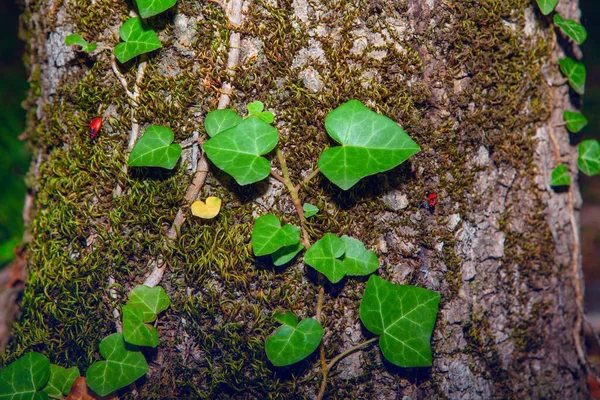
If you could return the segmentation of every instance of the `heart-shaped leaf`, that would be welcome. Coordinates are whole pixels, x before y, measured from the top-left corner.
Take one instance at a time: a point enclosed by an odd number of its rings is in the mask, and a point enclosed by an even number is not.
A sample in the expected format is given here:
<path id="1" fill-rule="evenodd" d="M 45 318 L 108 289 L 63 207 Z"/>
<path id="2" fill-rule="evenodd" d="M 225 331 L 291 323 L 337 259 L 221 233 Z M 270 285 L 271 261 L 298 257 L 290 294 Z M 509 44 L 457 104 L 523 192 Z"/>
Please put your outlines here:
<path id="1" fill-rule="evenodd" d="M 129 298 L 127 305 L 136 307 L 142 311 L 143 315 L 142 319 L 144 323 L 152 322 L 156 319 L 157 315 L 168 308 L 170 304 L 170 299 L 162 287 L 158 286 L 151 288 L 145 285 L 137 285 L 129 294 Z"/>
<path id="2" fill-rule="evenodd" d="M 30 352 L 19 359 L 13 362 L 0 371 L 0 399 L 5 400 L 19 399 L 28 400 L 41 400 L 48 399 L 48 395 L 42 391 L 42 387 L 47 383 L 50 373 L 50 363 L 47 357 L 37 352 Z"/>
<path id="3" fill-rule="evenodd" d="M 550 186 L 566 186 L 570 185 L 571 178 L 569 174 L 568 167 L 563 164 L 559 164 L 553 171 L 551 175 Z"/>
<path id="4" fill-rule="evenodd" d="M 578 164 L 580 171 L 589 176 L 593 176 L 600 173 L 600 145 L 598 141 L 593 139 L 589 139 L 581 142 L 578 147 L 579 156 L 578 159 Z"/>
<path id="5" fill-rule="evenodd" d="M 114 53 L 119 62 L 124 63 L 139 55 L 153 51 L 161 47 L 161 43 L 156 33 L 142 22 L 141 19 L 136 17 L 137 18 L 131 18 L 122 25 L 120 29 L 120 36 L 123 42 L 118 44 L 114 49 Z"/>
<path id="6" fill-rule="evenodd" d="M 70 34 L 72 35 L 68 35 L 65 39 L 65 44 L 69 46 L 72 45 L 79 45 L 81 46 L 81 50 L 85 52 L 92 52 L 97 48 L 97 44 L 93 43 L 90 43 L 86 41 L 78 34 Z"/>
<path id="7" fill-rule="evenodd" d="M 275 266 L 280 266 L 285 264 L 292 260 L 304 247 L 301 242 L 288 246 L 282 247 L 277 250 L 271 254 L 272 261 Z"/>
<path id="8" fill-rule="evenodd" d="M 200 200 L 193 202 L 191 206 L 191 210 L 193 215 L 204 219 L 212 219 L 218 215 L 221 207 L 222 202 L 220 198 L 212 196 L 206 197 L 206 203 Z"/>
<path id="9" fill-rule="evenodd" d="M 577 112 L 567 111 L 563 111 L 563 117 L 565 121 L 567 129 L 572 133 L 577 133 L 583 129 L 588 123 L 587 118 L 582 114 Z"/>
<path id="10" fill-rule="evenodd" d="M 274 149 L 278 141 L 278 133 L 275 128 L 258 118 L 253 116 L 245 119 L 238 124 L 222 132 L 208 140 L 203 147 L 208 158 L 218 167 L 234 177 L 238 184 L 244 185 L 256 182 L 265 178 L 269 175 L 271 168 L 269 161 L 261 156 Z"/>
<path id="11" fill-rule="evenodd" d="M 558 0 L 537 0 L 537 3 L 542 13 L 542 14 L 547 15 L 554 10 L 558 2 Z"/>
<path id="12" fill-rule="evenodd" d="M 176 4 L 176 0 L 136 0 L 136 5 L 137 3 L 139 13 L 142 18 L 147 18 L 158 14 L 170 8 Z"/>
<path id="13" fill-rule="evenodd" d="M 50 376 L 46 386 L 42 389 L 50 396 L 57 398 L 61 398 L 62 395 L 68 395 L 74 382 L 81 375 L 77 367 L 72 367 L 68 369 L 52 364 L 50 366 Z"/>
<path id="14" fill-rule="evenodd" d="M 211 137 L 213 137 L 218 134 L 241 123 L 243 119 L 235 112 L 230 109 L 220 109 L 212 111 L 206 116 L 204 124 L 208 135 Z"/>
<path id="15" fill-rule="evenodd" d="M 155 348 L 158 344 L 158 334 L 155 327 L 144 323 L 143 319 L 144 317 L 143 311 L 134 306 L 128 305 L 122 306 L 123 322 L 123 333 L 124 339 L 127 343 L 139 346 L 145 346 Z"/>
<path id="16" fill-rule="evenodd" d="M 304 203 L 303 205 L 303 209 L 305 218 L 308 218 L 317 214 L 319 210 L 316 206 L 313 205 L 308 203 Z"/>
<path id="17" fill-rule="evenodd" d="M 87 384 L 95 393 L 101 396 L 105 396 L 114 391 L 124 387 L 132 383 L 146 373 L 149 367 L 143 355 L 135 345 L 127 344 L 124 340 L 123 335 L 119 333 L 115 333 L 104 338 L 100 344 L 100 354 L 104 357 L 106 361 L 99 361 L 92 364 L 88 369 L 86 375 Z"/>
<path id="18" fill-rule="evenodd" d="M 580 45 L 586 40 L 587 36 L 587 32 L 585 28 L 579 23 L 573 20 L 569 19 L 565 20 L 560 14 L 556 13 L 554 16 L 554 21 L 555 25 L 561 29 L 564 33 Z"/>
<path id="19" fill-rule="evenodd" d="M 302 320 L 299 324 L 294 323 L 293 318 L 286 317 L 278 319 L 284 324 L 278 328 L 274 335 L 270 337 L 266 340 L 265 348 L 267 356 L 274 366 L 284 366 L 293 364 L 302 360 L 310 355 L 319 345 L 323 335 L 323 329 L 319 322 L 311 318 Z"/>
<path id="20" fill-rule="evenodd" d="M 261 256 L 271 254 L 275 252 L 279 249 L 288 246 L 296 245 L 299 241 L 300 235 L 299 229 L 291 224 L 287 224 L 282 228 L 276 216 L 272 214 L 268 214 L 260 217 L 256 221 L 252 233 L 252 238 L 251 240 L 254 253 L 257 256 Z"/>
<path id="21" fill-rule="evenodd" d="M 331 233 L 327 233 L 318 241 L 311 246 L 304 255 L 304 262 L 309 265 L 326 276 L 332 283 L 336 283 L 342 279 L 346 273 L 346 268 L 340 258 L 345 254 L 345 244 L 341 239 Z"/>
<path id="22" fill-rule="evenodd" d="M 279 321 L 283 324 L 292 326 L 296 326 L 298 323 L 298 317 L 290 311 L 283 313 L 279 311 L 278 311 L 274 313 L 273 317 Z"/>
<path id="23" fill-rule="evenodd" d="M 567 77 L 570 85 L 577 94 L 583 95 L 585 91 L 586 69 L 583 63 L 577 62 L 569 57 L 565 57 L 567 58 L 559 59 L 559 64 L 561 72 Z"/>
<path id="24" fill-rule="evenodd" d="M 328 179 L 345 191 L 358 182 L 361 178 L 392 169 L 409 158 L 420 150 L 419 146 L 408 136 L 402 128 L 389 118 L 371 111 L 358 100 L 350 100 L 329 113 L 325 120 L 326 130 L 333 139 L 342 145 L 325 150 L 321 155 L 318 161 L 319 168 Z"/>
<path id="25" fill-rule="evenodd" d="M 264 107 L 263 103 L 259 101 L 254 101 L 256 102 L 249 103 L 247 106 L 249 116 L 256 116 L 264 122 L 270 125 L 274 120 L 274 115 L 269 111 L 263 111 Z"/>
<path id="26" fill-rule="evenodd" d="M 384 356 L 389 362 L 402 367 L 422 367 L 431 366 L 432 360 L 430 341 L 436 319 L 440 297 L 438 293 L 419 287 L 404 285 L 395 285 L 376 276 L 371 276 L 366 286 L 360 306 L 360 317 L 365 327 L 375 334 L 380 336 L 379 343 Z"/>
<path id="27" fill-rule="evenodd" d="M 343 260 L 346 275 L 356 275 L 361 276 L 370 274 L 379 268 L 379 261 L 374 251 L 366 250 L 363 243 L 356 239 L 344 235 L 341 239 L 344 243 L 345 247 L 345 252 Z"/>
<path id="28" fill-rule="evenodd" d="M 134 167 L 159 167 L 167 169 L 172 169 L 176 164 L 182 152 L 181 146 L 176 143 L 172 143 L 174 139 L 174 134 L 172 130 L 166 127 L 153 125 L 147 129 L 142 137 L 137 140 L 129 156 L 128 165 Z"/>

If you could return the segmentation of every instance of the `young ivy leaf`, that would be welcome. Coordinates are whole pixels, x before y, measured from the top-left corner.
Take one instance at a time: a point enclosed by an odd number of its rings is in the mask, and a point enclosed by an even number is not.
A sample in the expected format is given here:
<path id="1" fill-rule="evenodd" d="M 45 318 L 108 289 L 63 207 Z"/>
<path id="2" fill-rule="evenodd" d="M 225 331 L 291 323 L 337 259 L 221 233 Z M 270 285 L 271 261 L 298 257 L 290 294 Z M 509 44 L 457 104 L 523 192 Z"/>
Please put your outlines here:
<path id="1" fill-rule="evenodd" d="M 137 18 L 131 18 L 124 23 L 120 29 L 120 36 L 123 42 L 118 44 L 114 49 L 114 53 L 119 62 L 124 63 L 141 54 L 153 51 L 161 47 L 161 43 L 155 32 L 144 24 L 141 19 L 136 17 Z"/>
<path id="2" fill-rule="evenodd" d="M 572 133 L 577 133 L 583 129 L 588 123 L 587 118 L 582 114 L 577 112 L 567 111 L 563 111 L 563 117 L 565 121 L 567 129 Z"/>
<path id="3" fill-rule="evenodd" d="M 127 305 L 135 307 L 141 310 L 143 315 L 142 319 L 144 323 L 153 322 L 157 317 L 157 315 L 168 308 L 170 304 L 170 299 L 162 287 L 158 286 L 151 288 L 145 285 L 137 285 L 129 294 L 129 298 Z"/>
<path id="4" fill-rule="evenodd" d="M 173 169 L 182 153 L 181 146 L 176 143 L 172 143 L 174 139 L 174 134 L 171 129 L 162 126 L 152 125 L 147 129 L 142 137 L 137 140 L 129 156 L 128 165 L 134 167 L 159 167 L 167 169 Z"/>
<path id="5" fill-rule="evenodd" d="M 332 233 L 326 233 L 322 238 L 311 246 L 304 255 L 304 259 L 305 263 L 322 273 L 333 283 L 339 282 L 346 275 L 344 263 L 340 259 L 344 254 L 346 249 L 343 241 Z"/>
<path id="6" fill-rule="evenodd" d="M 360 306 L 360 317 L 365 327 L 376 335 L 380 335 L 379 344 L 385 358 L 393 364 L 403 367 L 426 367 L 432 365 L 432 357 L 430 345 L 430 341 L 436 319 L 440 297 L 438 293 L 422 288 L 413 286 L 392 284 L 376 276 L 371 276 L 366 286 Z"/>
<path id="7" fill-rule="evenodd" d="M 239 124 L 243 119 L 234 111 L 230 109 L 221 109 L 212 111 L 206 116 L 204 124 L 208 135 L 212 137 L 222 132 Z"/>
<path id="8" fill-rule="evenodd" d="M 589 176 L 600 174 L 600 145 L 598 141 L 593 139 L 589 139 L 581 142 L 578 147 L 579 156 L 578 159 L 578 164 L 580 171 Z"/>
<path id="9" fill-rule="evenodd" d="M 149 367 L 143 355 L 136 346 L 128 344 L 124 341 L 123 334 L 119 333 L 115 333 L 104 338 L 100 344 L 100 354 L 104 357 L 106 361 L 99 361 L 94 363 L 87 369 L 86 376 L 87 385 L 99 396 L 105 396 L 114 391 L 124 387 L 132 383 L 141 377 L 148 371 Z"/>
<path id="10" fill-rule="evenodd" d="M 176 0 L 135 0 L 138 7 L 139 13 L 142 18 L 147 18 L 158 14 L 170 8 L 176 4 Z"/>
<path id="11" fill-rule="evenodd" d="M 277 250 L 271 254 L 272 261 L 275 266 L 280 266 L 285 264 L 292 260 L 304 247 L 301 242 L 288 246 L 282 247 Z"/>
<path id="12" fill-rule="evenodd" d="M 346 275 L 361 276 L 370 274 L 379 268 L 379 262 L 377 256 L 373 251 L 367 250 L 362 242 L 356 239 L 344 235 L 341 239 L 344 243 L 345 247 L 345 252 L 343 260 Z"/>
<path id="13" fill-rule="evenodd" d="M 72 35 L 68 35 L 65 39 L 65 43 L 67 46 L 74 45 L 79 45 L 81 46 L 81 50 L 85 52 L 92 52 L 97 48 L 97 44 L 93 43 L 90 43 L 86 41 L 78 34 L 70 34 Z"/>
<path id="14" fill-rule="evenodd" d="M 586 40 L 587 36 L 587 32 L 585 28 L 579 23 L 573 20 L 569 19 L 565 20 L 560 14 L 556 13 L 554 16 L 554 21 L 555 25 L 561 29 L 564 33 L 580 45 Z"/>
<path id="15" fill-rule="evenodd" d="M 211 219 L 215 217 L 219 214 L 222 202 L 220 198 L 212 196 L 206 197 L 206 202 L 199 200 L 193 202 L 190 208 L 193 215 L 205 219 Z"/>
<path id="16" fill-rule="evenodd" d="M 569 174 L 568 167 L 563 164 L 559 164 L 553 171 L 551 175 L 550 186 L 570 186 L 571 178 Z"/>
<path id="17" fill-rule="evenodd" d="M 410 138 L 402 128 L 389 118 L 371 111 L 358 100 L 350 100 L 329 113 L 325 120 L 325 126 L 329 136 L 342 145 L 325 150 L 318 159 L 318 167 L 328 179 L 344 190 L 349 189 L 364 177 L 392 169 L 409 158 L 420 150 L 419 146 Z"/>
<path id="18" fill-rule="evenodd" d="M 288 312 L 287 314 L 278 313 L 279 321 L 283 323 L 272 336 L 267 339 L 265 345 L 266 354 L 270 361 L 276 366 L 285 366 L 293 364 L 302 360 L 309 356 L 319 345 L 323 335 L 323 329 L 319 322 L 311 318 L 305 319 L 298 323 L 296 317 L 292 314 Z"/>
<path id="19" fill-rule="evenodd" d="M 558 0 L 537 0 L 537 3 L 542 13 L 542 14 L 547 15 L 554 10 L 558 2 Z"/>
<path id="20" fill-rule="evenodd" d="M 274 120 L 274 115 L 269 111 L 263 111 L 264 107 L 263 103 L 259 101 L 254 101 L 256 102 L 249 103 L 247 106 L 249 116 L 256 116 L 264 122 L 270 125 Z"/>
<path id="21" fill-rule="evenodd" d="M 41 391 L 44 386 L 48 381 L 50 373 L 50 363 L 47 357 L 37 352 L 30 352 L 10 364 L 0 371 L 0 399 L 4 400 L 15 399 L 28 399 L 39 400 L 48 399 L 48 395 Z"/>
<path id="22" fill-rule="evenodd" d="M 158 334 L 155 327 L 144 323 L 144 314 L 142 310 L 132 305 L 125 305 L 122 307 L 123 321 L 123 335 L 126 342 L 133 345 L 150 347 L 155 348 L 158 344 Z"/>
<path id="23" fill-rule="evenodd" d="M 313 205 L 308 203 L 304 203 L 303 206 L 304 216 L 307 218 L 311 217 L 317 214 L 319 210 L 316 206 Z"/>
<path id="24" fill-rule="evenodd" d="M 584 64 L 576 61 L 569 57 L 565 57 L 567 58 L 559 59 L 559 64 L 561 72 L 567 77 L 570 85 L 577 94 L 583 95 L 585 91 L 586 71 Z"/>
<path id="25" fill-rule="evenodd" d="M 260 217 L 256 221 L 252 233 L 252 237 L 251 241 L 253 250 L 256 256 L 261 256 L 271 254 L 282 248 L 289 246 L 295 246 L 299 242 L 300 236 L 299 229 L 295 226 L 288 224 L 282 227 L 277 217 L 271 213 Z"/>
<path id="26" fill-rule="evenodd" d="M 81 375 L 77 367 L 72 367 L 68 369 L 52 364 L 50 366 L 50 377 L 43 391 L 54 398 L 60 398 L 64 395 L 68 395 L 74 382 Z"/>
<path id="27" fill-rule="evenodd" d="M 273 317 L 283 324 L 292 326 L 296 326 L 298 323 L 298 317 L 290 311 L 283 313 L 279 311 L 278 311 L 274 313 Z"/>
<path id="28" fill-rule="evenodd" d="M 269 175 L 271 168 L 269 161 L 261 156 L 273 150 L 278 142 L 278 132 L 276 128 L 253 116 L 244 119 L 238 124 L 217 134 L 207 141 L 203 146 L 207 156 L 216 166 L 232 176 L 241 185 L 247 185 L 262 180 Z"/>

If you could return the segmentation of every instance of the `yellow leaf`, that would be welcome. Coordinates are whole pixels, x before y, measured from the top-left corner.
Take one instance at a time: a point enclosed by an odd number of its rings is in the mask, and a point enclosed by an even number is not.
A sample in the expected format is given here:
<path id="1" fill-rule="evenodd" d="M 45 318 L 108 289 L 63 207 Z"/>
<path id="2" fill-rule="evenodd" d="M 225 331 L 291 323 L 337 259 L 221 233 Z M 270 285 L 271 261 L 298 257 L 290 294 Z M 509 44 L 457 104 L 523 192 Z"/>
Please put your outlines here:
<path id="1" fill-rule="evenodd" d="M 211 219 L 217 216 L 219 213 L 221 205 L 221 199 L 213 196 L 209 196 L 211 197 L 206 198 L 206 203 L 200 200 L 194 202 L 191 206 L 191 210 L 193 215 L 204 219 Z"/>

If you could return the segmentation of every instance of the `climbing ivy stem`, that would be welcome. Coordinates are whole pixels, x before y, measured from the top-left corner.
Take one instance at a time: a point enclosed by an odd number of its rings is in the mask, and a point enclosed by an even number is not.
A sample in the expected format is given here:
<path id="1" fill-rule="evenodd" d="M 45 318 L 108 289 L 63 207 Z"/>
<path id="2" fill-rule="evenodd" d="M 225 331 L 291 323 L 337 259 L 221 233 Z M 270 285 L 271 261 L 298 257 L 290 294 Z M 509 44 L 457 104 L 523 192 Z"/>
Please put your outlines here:
<path id="1" fill-rule="evenodd" d="M 327 380 L 328 374 L 338 361 L 355 351 L 364 347 L 378 340 L 380 337 L 374 337 L 359 344 L 341 353 L 330 361 L 327 365 L 324 371 L 320 389 L 319 393 L 317 397 L 318 400 L 322 400 L 326 389 L 327 384 Z"/>

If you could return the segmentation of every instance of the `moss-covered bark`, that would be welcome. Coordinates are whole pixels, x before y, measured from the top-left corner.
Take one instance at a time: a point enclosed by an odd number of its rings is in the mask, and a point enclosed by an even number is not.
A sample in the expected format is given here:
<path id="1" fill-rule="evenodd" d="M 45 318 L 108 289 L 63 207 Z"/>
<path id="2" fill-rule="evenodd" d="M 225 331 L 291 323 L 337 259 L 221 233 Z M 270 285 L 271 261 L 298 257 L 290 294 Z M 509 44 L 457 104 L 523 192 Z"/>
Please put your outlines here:
<path id="1" fill-rule="evenodd" d="M 555 128 L 561 109 L 570 106 L 567 87 L 548 84 L 559 79 L 556 57 L 573 49 L 561 41 L 531 0 L 276 1 L 272 0 L 244 2 L 242 25 L 233 27 L 217 2 L 181 1 L 170 11 L 147 21 L 159 33 L 164 48 L 149 55 L 137 105 L 132 103 L 111 68 L 109 50 L 88 57 L 63 45 L 65 36 L 73 32 L 110 49 L 118 43 L 118 30 L 133 4 L 108 0 L 30 1 L 22 16 L 29 40 L 28 62 L 31 73 L 29 136 L 37 155 L 28 183 L 36 201 L 27 250 L 30 275 L 22 301 L 23 315 L 14 325 L 14 338 L 1 360 L 6 363 L 30 350 L 45 352 L 54 363 L 86 369 L 98 356 L 99 340 L 116 330 L 112 310 L 124 302 L 127 291 L 142 282 L 158 259 L 168 261 L 163 283 L 174 303 L 158 323 L 161 345 L 146 354 L 153 363 L 149 374 L 122 395 L 126 398 L 311 398 L 318 392 L 318 353 L 290 368 L 276 369 L 267 362 L 263 342 L 276 326 L 270 315 L 277 309 L 294 311 L 302 317 L 314 316 L 319 285 L 316 273 L 299 262 L 282 269 L 252 257 L 249 242 L 254 217 L 271 210 L 287 222 L 295 222 L 295 210 L 282 184 L 273 179 L 243 188 L 212 166 L 201 196 L 218 195 L 225 203 L 219 218 L 209 221 L 187 219 L 174 242 L 163 240 L 180 206 L 188 210 L 183 197 L 191 178 L 184 162 L 172 172 L 123 171 L 133 115 L 143 129 L 152 123 L 170 126 L 180 142 L 203 130 L 203 117 L 216 107 L 224 81 L 232 83 L 231 106 L 242 113 L 248 101 L 261 100 L 274 114 L 292 179 L 299 182 L 313 167 L 328 142 L 323 123 L 326 113 L 353 97 L 400 123 L 423 150 L 393 171 L 363 180 L 345 193 L 320 176 L 300 188 L 302 198 L 323 210 L 307 223 L 312 241 L 329 232 L 357 237 L 377 252 L 382 264 L 378 274 L 394 282 L 414 284 L 441 292 L 442 302 L 433 340 L 434 364 L 431 369 L 403 370 L 387 364 L 375 346 L 342 360 L 330 378 L 329 398 L 529 398 L 585 398 L 585 373 L 577 355 L 573 331 L 576 318 L 579 253 L 573 213 L 579 198 L 576 184 L 569 193 L 555 193 L 548 187 L 549 173 L 560 156 L 574 155 L 564 128 Z M 358 321 L 358 307 L 365 280 L 351 279 L 325 289 L 324 317 L 326 352 L 328 359 L 370 336 Z M 227 71 L 229 37 L 234 31 L 242 34 L 240 66 Z M 89 139 L 86 125 L 95 116 L 104 117 L 104 127 L 97 142 Z M 120 67 L 130 85 L 135 83 L 137 64 L 135 60 Z M 434 213 L 421 207 L 427 191 L 439 194 Z M 576 1 L 560 3 L 563 16 L 576 17 Z M 116 281 L 117 300 L 109 296 L 108 279 Z"/>

